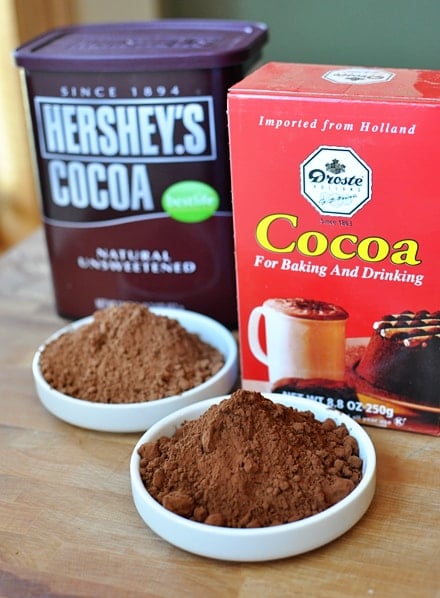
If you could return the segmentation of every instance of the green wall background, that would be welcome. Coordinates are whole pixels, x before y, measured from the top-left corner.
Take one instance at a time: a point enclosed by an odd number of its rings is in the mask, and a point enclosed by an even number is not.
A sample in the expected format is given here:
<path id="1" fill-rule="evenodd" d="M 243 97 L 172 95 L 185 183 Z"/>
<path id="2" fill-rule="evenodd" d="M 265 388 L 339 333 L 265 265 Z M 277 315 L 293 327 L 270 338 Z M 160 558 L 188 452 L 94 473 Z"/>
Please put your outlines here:
<path id="1" fill-rule="evenodd" d="M 269 26 L 270 40 L 264 51 L 264 62 L 277 61 L 350 65 L 436 69 L 440 70 L 440 0 L 226 0 L 214 2 L 207 0 L 162 0 L 162 12 L 164 17 L 188 17 L 242 19 L 265 22 Z"/>

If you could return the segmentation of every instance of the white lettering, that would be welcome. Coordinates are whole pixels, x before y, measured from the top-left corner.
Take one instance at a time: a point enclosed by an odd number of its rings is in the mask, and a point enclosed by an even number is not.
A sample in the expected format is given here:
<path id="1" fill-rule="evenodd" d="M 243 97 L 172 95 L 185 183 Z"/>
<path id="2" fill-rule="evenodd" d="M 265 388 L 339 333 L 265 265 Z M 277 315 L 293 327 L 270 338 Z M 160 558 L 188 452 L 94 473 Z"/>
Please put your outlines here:
<path id="1" fill-rule="evenodd" d="M 123 156 L 132 157 L 141 156 L 150 157 L 192 155 L 199 155 L 204 153 L 208 147 L 207 132 L 215 124 L 210 122 L 205 105 L 195 102 L 183 103 L 100 106 L 45 102 L 40 110 L 46 151 L 52 154 L 65 154 L 87 156 Z"/>
<path id="2" fill-rule="evenodd" d="M 363 121 L 360 123 L 359 130 L 360 132 L 364 132 L 384 134 L 401 135 L 414 135 L 416 131 L 416 124 L 409 125 L 396 125 L 389 122 L 373 123 L 369 121 Z"/>
<path id="3" fill-rule="evenodd" d="M 55 205 L 62 207 L 70 206 L 81 209 L 90 207 L 97 210 L 113 209 L 119 212 L 131 210 L 139 210 L 150 211 L 154 209 L 154 205 L 146 165 L 140 164 L 134 164 L 130 171 L 125 165 L 116 163 L 107 166 L 100 163 L 65 162 L 57 160 L 49 161 L 49 171 L 50 187 L 52 191 L 52 199 Z"/>

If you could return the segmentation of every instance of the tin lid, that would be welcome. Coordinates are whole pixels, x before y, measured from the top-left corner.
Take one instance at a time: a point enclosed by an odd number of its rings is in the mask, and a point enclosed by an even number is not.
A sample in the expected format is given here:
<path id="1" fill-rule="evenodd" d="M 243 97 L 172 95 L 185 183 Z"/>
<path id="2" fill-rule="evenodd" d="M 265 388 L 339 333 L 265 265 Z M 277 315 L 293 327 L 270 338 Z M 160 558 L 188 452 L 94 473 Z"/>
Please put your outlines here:
<path id="1" fill-rule="evenodd" d="M 27 42 L 15 50 L 14 54 L 17 65 L 22 66 L 29 70 L 50 71 L 128 71 L 186 69 L 224 67 L 246 62 L 257 57 L 268 36 L 267 26 L 263 23 L 232 20 L 202 19 L 164 19 L 145 22 L 90 24 L 54 29 Z"/>

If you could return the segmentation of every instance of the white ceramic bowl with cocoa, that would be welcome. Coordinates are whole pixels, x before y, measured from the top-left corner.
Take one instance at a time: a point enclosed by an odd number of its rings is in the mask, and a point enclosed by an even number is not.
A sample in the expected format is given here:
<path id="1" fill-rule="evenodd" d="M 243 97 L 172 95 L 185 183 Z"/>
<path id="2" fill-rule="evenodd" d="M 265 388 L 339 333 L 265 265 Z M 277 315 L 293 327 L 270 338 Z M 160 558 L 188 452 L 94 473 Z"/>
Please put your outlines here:
<path id="1" fill-rule="evenodd" d="M 364 516 L 374 496 L 376 475 L 376 457 L 374 447 L 366 431 L 349 416 L 309 399 L 270 393 L 261 393 L 276 403 L 294 407 L 300 411 L 311 411 L 318 420 L 323 421 L 330 417 L 338 424 L 345 424 L 350 435 L 356 439 L 359 447 L 359 455 L 363 461 L 361 482 L 345 498 L 319 513 L 291 523 L 257 528 L 236 528 L 215 526 L 190 520 L 165 508 L 149 494 L 143 483 L 140 472 L 140 457 L 137 451 L 142 444 L 154 441 L 163 436 L 171 437 L 179 426 L 186 421 L 197 419 L 210 407 L 229 397 L 228 395 L 206 400 L 182 409 L 156 423 L 140 438 L 132 453 L 130 464 L 131 489 L 135 506 L 141 518 L 153 532 L 176 547 L 198 555 L 227 561 L 248 562 L 266 561 L 290 557 L 313 550 L 334 540 L 349 530 Z"/>
<path id="2" fill-rule="evenodd" d="M 218 372 L 201 384 L 179 394 L 149 401 L 130 403 L 106 403 L 94 402 L 67 395 L 50 386 L 42 374 L 40 367 L 40 357 L 46 345 L 61 335 L 75 330 L 92 322 L 93 315 L 68 324 L 49 337 L 37 350 L 33 358 L 32 369 L 37 395 L 46 409 L 60 419 L 70 424 L 84 428 L 98 431 L 126 433 L 133 432 L 143 432 L 159 420 L 179 409 L 205 399 L 229 392 L 236 382 L 238 373 L 238 353 L 236 340 L 233 335 L 225 326 L 205 315 L 187 310 L 162 307 L 153 307 L 149 311 L 177 320 L 188 332 L 197 334 L 200 338 L 220 351 L 224 357 L 224 365 Z"/>

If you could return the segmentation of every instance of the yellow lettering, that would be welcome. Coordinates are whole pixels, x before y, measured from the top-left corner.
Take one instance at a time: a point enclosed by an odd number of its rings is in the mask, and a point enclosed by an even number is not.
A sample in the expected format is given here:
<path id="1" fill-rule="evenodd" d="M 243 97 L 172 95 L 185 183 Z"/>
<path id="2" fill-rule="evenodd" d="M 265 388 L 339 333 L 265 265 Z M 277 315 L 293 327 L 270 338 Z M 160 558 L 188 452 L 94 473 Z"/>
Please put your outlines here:
<path id="1" fill-rule="evenodd" d="M 296 245 L 294 241 L 285 247 L 278 247 L 272 244 L 269 238 L 270 227 L 276 220 L 285 220 L 291 224 L 292 228 L 296 228 L 298 220 L 297 216 L 286 214 L 272 214 L 265 217 L 257 224 L 256 231 L 256 238 L 258 242 L 263 248 L 276 253 L 290 253 L 294 251 Z"/>
<path id="2" fill-rule="evenodd" d="M 397 241 L 391 246 L 385 239 L 379 237 L 369 237 L 359 240 L 358 236 L 351 234 L 340 234 L 330 241 L 321 231 L 305 231 L 296 238 L 293 234 L 298 225 L 298 217 L 292 214 L 278 213 L 267 215 L 259 221 L 256 227 L 256 238 L 261 247 L 273 253 L 292 253 L 296 250 L 306 256 L 313 257 L 320 256 L 329 251 L 332 256 L 339 260 L 348 260 L 357 257 L 366 262 L 382 262 L 388 258 L 393 264 L 415 266 L 423 263 L 418 257 L 419 244 L 415 241 L 406 239 Z M 283 223 L 287 223 L 292 230 L 293 237 L 287 245 L 278 244 L 274 238 L 276 229 L 271 231 L 272 226 L 276 223 Z"/>
<path id="3" fill-rule="evenodd" d="M 389 254 L 390 250 L 390 247 L 387 241 L 378 237 L 369 237 L 360 241 L 358 247 L 357 253 L 360 258 L 364 261 L 371 262 L 379 262 L 385 260 Z"/>
<path id="4" fill-rule="evenodd" d="M 325 253 L 327 249 L 328 245 L 328 241 L 324 234 L 318 232 L 312 231 L 303 233 L 298 239 L 297 243 L 297 247 L 298 251 L 304 255 L 309 256 L 319 256 Z M 310 247 L 313 245 L 315 247 Z"/>
<path id="5" fill-rule="evenodd" d="M 392 254 L 390 259 L 392 263 L 399 265 L 403 264 L 412 266 L 419 265 L 422 261 L 418 259 L 417 254 L 419 247 L 417 242 L 413 240 L 402 240 L 395 243 L 394 242 L 393 249 L 403 249 L 403 251 L 397 251 L 393 254 Z"/>
<path id="6" fill-rule="evenodd" d="M 346 241 L 350 242 L 356 247 L 358 241 L 358 237 L 354 235 L 345 234 L 335 237 L 330 244 L 330 251 L 333 256 L 338 259 L 343 260 L 347 260 L 353 258 L 356 254 L 355 250 L 348 253 L 343 249 L 342 244 Z"/>

